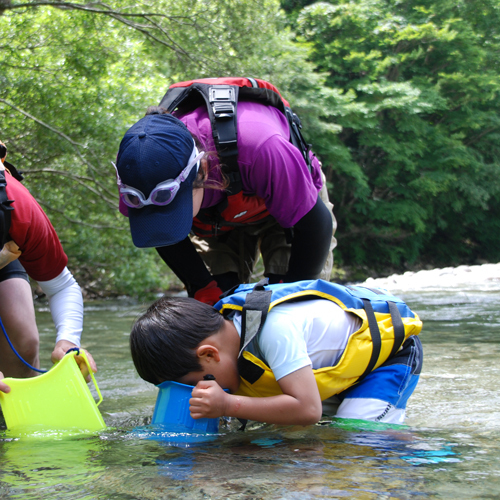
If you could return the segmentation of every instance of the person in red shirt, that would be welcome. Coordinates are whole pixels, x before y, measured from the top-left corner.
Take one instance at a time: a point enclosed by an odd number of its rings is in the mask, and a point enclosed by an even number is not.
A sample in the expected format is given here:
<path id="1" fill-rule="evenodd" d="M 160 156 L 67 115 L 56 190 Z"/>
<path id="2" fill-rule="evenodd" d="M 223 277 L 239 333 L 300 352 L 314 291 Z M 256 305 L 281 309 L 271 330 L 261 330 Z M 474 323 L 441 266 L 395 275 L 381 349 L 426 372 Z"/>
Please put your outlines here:
<path id="1" fill-rule="evenodd" d="M 37 327 L 29 277 L 37 281 L 49 300 L 49 306 L 56 329 L 57 334 L 55 346 L 51 356 L 53 362 L 60 360 L 70 348 L 79 347 L 83 324 L 83 300 L 80 287 L 67 267 L 68 258 L 64 252 L 56 232 L 43 210 L 30 193 L 10 172 L 6 161 L 6 146 L 0 142 L 0 304 L 0 317 L 7 333 L 15 348 L 23 359 L 33 367 L 39 368 L 39 336 Z M 4 333 L 0 331 L 0 379 L 4 376 L 23 378 L 34 376 L 34 371 L 19 360 L 9 345 Z M 83 358 L 77 356 L 76 358 L 85 377 L 90 378 Z M 86 353 L 93 371 L 97 370 L 95 362 L 90 354 Z M 0 381 L 0 391 L 9 392 L 8 386 Z"/>

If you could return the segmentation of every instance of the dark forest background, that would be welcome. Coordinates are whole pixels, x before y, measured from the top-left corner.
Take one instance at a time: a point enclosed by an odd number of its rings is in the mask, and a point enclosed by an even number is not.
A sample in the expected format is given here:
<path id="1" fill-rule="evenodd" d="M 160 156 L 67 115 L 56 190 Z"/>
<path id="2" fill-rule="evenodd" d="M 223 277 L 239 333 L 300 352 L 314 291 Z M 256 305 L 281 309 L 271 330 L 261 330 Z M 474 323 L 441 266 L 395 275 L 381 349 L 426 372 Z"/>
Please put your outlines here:
<path id="1" fill-rule="evenodd" d="M 89 3 L 0 0 L 0 138 L 8 145 L 10 161 L 25 173 L 25 184 L 48 213 L 70 259 L 69 266 L 89 296 L 136 295 L 179 287 L 179 283 L 153 251 L 134 248 L 128 230 L 128 221 L 117 212 L 118 199 L 112 162 L 124 132 L 153 104 L 157 104 L 172 82 L 193 78 L 234 75 L 259 77 L 275 84 L 302 119 L 304 133 L 322 162 L 338 222 L 336 264 L 332 279 L 353 279 L 414 269 L 500 261 L 500 0 L 367 0 L 318 2 L 293 0 L 161 0 L 137 2 L 125 0 Z"/>

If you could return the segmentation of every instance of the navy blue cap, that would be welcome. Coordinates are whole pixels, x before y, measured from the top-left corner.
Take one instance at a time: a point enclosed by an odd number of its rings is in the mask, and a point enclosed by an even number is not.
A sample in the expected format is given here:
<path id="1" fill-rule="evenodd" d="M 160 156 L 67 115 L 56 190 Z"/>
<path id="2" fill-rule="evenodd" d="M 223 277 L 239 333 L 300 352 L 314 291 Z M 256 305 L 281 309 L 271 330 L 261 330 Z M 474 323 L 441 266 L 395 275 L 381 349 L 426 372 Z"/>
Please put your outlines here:
<path id="1" fill-rule="evenodd" d="M 121 141 L 116 163 L 119 175 L 123 184 L 138 189 L 148 198 L 152 190 L 163 181 L 176 178 L 187 165 L 194 148 L 194 141 L 189 131 L 181 121 L 169 114 L 149 115 L 141 119 L 128 130 Z M 172 202 L 165 206 L 147 205 L 138 209 L 127 207 L 133 244 L 140 248 L 168 246 L 179 242 L 186 238 L 191 229 L 193 217 L 193 182 L 198 171 L 194 167 L 185 181 L 181 183 L 180 188 Z"/>

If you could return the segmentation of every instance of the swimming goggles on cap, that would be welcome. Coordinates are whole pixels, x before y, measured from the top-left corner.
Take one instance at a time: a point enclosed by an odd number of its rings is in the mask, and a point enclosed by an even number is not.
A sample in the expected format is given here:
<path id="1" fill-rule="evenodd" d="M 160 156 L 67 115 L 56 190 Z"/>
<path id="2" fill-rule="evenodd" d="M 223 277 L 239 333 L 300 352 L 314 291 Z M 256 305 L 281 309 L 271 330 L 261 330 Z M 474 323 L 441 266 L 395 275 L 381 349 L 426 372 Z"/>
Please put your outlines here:
<path id="1" fill-rule="evenodd" d="M 181 183 L 186 180 L 195 165 L 198 171 L 200 165 L 200 161 L 204 154 L 204 152 L 199 153 L 195 146 L 186 167 L 181 172 L 177 178 L 163 181 L 154 188 L 147 199 L 141 191 L 135 188 L 123 184 L 118 173 L 116 165 L 112 162 L 117 174 L 117 183 L 119 187 L 120 196 L 123 201 L 128 207 L 138 209 L 151 204 L 159 206 L 165 206 L 172 202 L 180 188 Z"/>

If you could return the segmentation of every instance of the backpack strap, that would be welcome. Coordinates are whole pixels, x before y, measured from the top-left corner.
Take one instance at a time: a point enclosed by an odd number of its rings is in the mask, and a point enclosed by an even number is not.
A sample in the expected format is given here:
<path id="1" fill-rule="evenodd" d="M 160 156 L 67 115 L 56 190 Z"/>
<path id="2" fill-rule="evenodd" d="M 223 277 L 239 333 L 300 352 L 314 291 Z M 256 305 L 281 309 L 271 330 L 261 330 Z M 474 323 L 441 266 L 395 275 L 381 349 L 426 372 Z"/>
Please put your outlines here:
<path id="1" fill-rule="evenodd" d="M 290 135 L 289 141 L 301 152 L 310 172 L 312 168 L 310 156 L 311 144 L 307 144 L 301 132 L 302 125 L 298 116 L 294 113 L 275 87 L 262 80 L 260 85 L 257 79 L 246 77 L 251 86 L 241 86 L 237 84 L 225 83 L 206 83 L 194 81 L 187 86 L 174 86 L 169 88 L 159 105 L 172 113 L 177 107 L 182 112 L 189 111 L 205 103 L 209 115 L 215 146 L 229 181 L 228 190 L 230 194 L 238 194 L 242 189 L 241 177 L 238 166 L 237 127 L 237 104 L 240 96 L 241 100 L 259 102 L 275 107 L 284 113 L 289 125 Z"/>
<path id="2" fill-rule="evenodd" d="M 229 179 L 229 186 L 228 191 L 232 194 L 236 194 L 242 190 L 241 177 L 237 161 L 238 157 L 237 136 L 237 107 L 239 87 L 230 85 L 211 85 L 209 88 L 208 111 L 210 118 L 215 144 L 221 160 L 226 166 L 225 172 Z"/>
<path id="3" fill-rule="evenodd" d="M 14 165 L 13 165 L 7 161 L 4 161 L 4 166 L 17 181 L 22 182 L 24 179 L 22 172 L 18 171 Z"/>
<path id="4" fill-rule="evenodd" d="M 14 201 L 8 199 L 6 189 L 6 182 L 5 171 L 0 171 L 0 246 L 2 247 L 10 239 L 9 234 L 10 227 L 11 223 L 11 211 L 15 209 L 11 205 Z"/>
<path id="5" fill-rule="evenodd" d="M 312 172 L 312 164 L 310 156 L 310 152 L 313 145 L 306 142 L 301 132 L 302 126 L 301 121 L 297 114 L 293 112 L 290 107 L 285 107 L 285 114 L 287 118 L 289 124 L 290 132 L 290 142 L 301 152 L 308 167 L 309 172 Z"/>
<path id="6" fill-rule="evenodd" d="M 242 190 L 241 178 L 237 161 L 238 156 L 237 139 L 237 106 L 239 91 L 239 86 L 224 84 L 205 84 L 196 82 L 187 87 L 177 87 L 169 89 L 159 105 L 172 113 L 178 106 L 181 112 L 196 108 L 204 101 L 209 115 L 215 146 L 221 161 L 225 165 L 224 172 L 229 179 L 229 194 L 236 194 Z M 192 104 L 188 107 L 182 105 L 189 97 Z"/>

